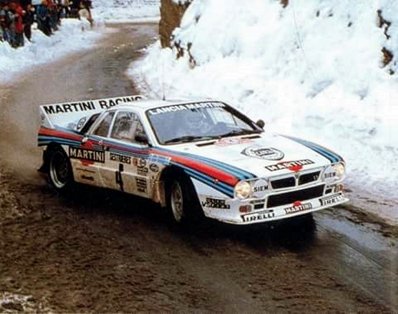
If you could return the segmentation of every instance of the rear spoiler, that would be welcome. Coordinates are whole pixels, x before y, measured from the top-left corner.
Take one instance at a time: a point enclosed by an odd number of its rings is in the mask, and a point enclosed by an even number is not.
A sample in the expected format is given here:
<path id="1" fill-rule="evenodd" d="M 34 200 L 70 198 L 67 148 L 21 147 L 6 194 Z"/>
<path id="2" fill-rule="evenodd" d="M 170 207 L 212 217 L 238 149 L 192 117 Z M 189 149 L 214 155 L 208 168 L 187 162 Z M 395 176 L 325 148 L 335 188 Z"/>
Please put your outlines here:
<path id="1" fill-rule="evenodd" d="M 146 97 L 139 95 L 130 95 L 132 96 L 127 96 L 90 100 L 86 100 L 62 103 L 42 105 L 39 108 L 40 112 L 41 126 L 48 128 L 55 128 L 55 126 L 66 127 L 72 123 L 80 119 L 80 118 L 90 116 L 96 113 L 99 113 L 107 109 L 121 104 L 125 104 L 146 99 Z"/>

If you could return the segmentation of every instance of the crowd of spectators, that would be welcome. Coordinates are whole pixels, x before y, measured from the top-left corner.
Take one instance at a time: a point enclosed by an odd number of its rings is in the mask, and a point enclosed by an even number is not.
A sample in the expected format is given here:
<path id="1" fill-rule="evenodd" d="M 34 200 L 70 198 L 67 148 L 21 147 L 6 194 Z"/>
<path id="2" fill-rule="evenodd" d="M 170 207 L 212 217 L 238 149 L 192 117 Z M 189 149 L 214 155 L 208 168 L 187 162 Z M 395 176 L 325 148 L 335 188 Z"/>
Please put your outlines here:
<path id="1" fill-rule="evenodd" d="M 4 0 L 0 0 L 0 42 L 8 42 L 11 46 L 15 48 L 23 46 L 25 38 L 30 41 L 32 36 L 31 28 L 34 23 L 37 23 L 37 28 L 48 36 L 52 35 L 59 27 L 62 18 L 79 18 L 83 15 L 92 25 L 91 8 L 91 0 Z"/>

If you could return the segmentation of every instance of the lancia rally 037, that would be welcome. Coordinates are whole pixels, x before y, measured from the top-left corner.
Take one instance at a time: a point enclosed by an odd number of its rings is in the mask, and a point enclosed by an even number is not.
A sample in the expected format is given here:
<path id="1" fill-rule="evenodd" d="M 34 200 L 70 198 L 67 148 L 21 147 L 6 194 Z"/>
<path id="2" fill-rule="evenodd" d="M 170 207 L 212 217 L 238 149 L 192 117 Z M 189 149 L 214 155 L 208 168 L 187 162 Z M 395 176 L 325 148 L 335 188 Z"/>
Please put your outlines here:
<path id="1" fill-rule="evenodd" d="M 167 209 L 172 220 L 179 223 L 202 216 L 233 224 L 249 224 L 284 219 L 309 213 L 347 202 L 342 183 L 345 175 L 345 163 L 342 157 L 326 148 L 305 140 L 271 133 L 264 130 L 262 120 L 255 122 L 226 103 L 217 100 L 183 101 L 151 100 L 138 95 L 45 105 L 40 106 L 41 124 L 38 134 L 38 145 L 44 147 L 42 171 L 46 172 L 51 185 L 58 191 L 68 190 L 74 182 L 118 190 L 150 199 Z"/>

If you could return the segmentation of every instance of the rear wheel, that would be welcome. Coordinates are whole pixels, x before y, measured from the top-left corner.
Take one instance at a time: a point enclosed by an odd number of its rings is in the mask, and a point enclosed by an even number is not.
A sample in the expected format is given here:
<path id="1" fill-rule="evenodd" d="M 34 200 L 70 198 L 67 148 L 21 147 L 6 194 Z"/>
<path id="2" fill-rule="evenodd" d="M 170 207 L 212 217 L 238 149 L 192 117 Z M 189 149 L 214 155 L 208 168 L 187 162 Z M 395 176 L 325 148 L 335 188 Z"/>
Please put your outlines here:
<path id="1" fill-rule="evenodd" d="M 68 190 L 71 186 L 73 182 L 73 177 L 71 165 L 68 157 L 62 148 L 56 147 L 49 152 L 48 176 L 50 183 L 57 191 L 62 192 Z"/>

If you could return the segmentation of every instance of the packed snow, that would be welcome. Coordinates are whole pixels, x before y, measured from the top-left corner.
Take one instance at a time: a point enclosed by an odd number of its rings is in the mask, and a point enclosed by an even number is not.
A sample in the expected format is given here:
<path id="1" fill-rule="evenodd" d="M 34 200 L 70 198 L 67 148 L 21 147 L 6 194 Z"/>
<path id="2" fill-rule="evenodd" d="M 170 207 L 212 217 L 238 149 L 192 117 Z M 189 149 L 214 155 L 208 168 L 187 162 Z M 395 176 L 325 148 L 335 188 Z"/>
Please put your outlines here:
<path id="1" fill-rule="evenodd" d="M 191 45 L 190 53 L 193 59 L 186 53 L 183 58 L 176 60 L 176 50 L 161 49 L 158 41 L 149 48 L 146 58 L 132 65 L 128 72 L 145 89 L 155 97 L 181 98 L 200 97 L 209 97 L 222 99 L 236 106 L 253 119 L 264 119 L 267 123 L 266 130 L 309 139 L 328 147 L 343 155 L 347 163 L 347 185 L 351 198 L 355 199 L 354 206 L 361 207 L 398 223 L 398 132 L 398 73 L 390 76 L 390 71 L 397 72 L 398 40 L 398 11 L 398 1 L 375 1 L 291 0 L 285 9 L 278 0 L 251 0 L 250 4 L 239 0 L 194 0 L 184 15 L 181 25 L 173 34 L 175 42 L 185 48 Z M 384 46 L 397 54 L 392 63 L 383 68 L 381 50 Z M 388 29 L 378 27 L 378 10 L 382 10 L 383 17 L 392 23 Z M 368 202 L 369 198 L 377 203 Z"/>
<path id="2" fill-rule="evenodd" d="M 286 9 L 276 0 L 251 0 L 249 4 L 239 0 L 193 0 L 183 19 L 181 27 L 174 32 L 175 40 L 185 47 L 192 42 L 191 54 L 196 64 L 186 55 L 176 61 L 174 49 L 161 49 L 158 41 L 149 47 L 145 58 L 132 64 L 128 72 L 148 96 L 173 98 L 210 97 L 222 99 L 238 108 L 252 118 L 266 120 L 266 130 L 293 135 L 315 141 L 334 150 L 345 157 L 347 164 L 347 185 L 356 206 L 364 208 L 398 224 L 398 200 L 395 192 L 398 188 L 398 74 L 390 75 L 390 71 L 397 72 L 398 40 L 398 1 L 381 0 L 377 1 L 290 0 Z M 32 43 L 26 43 L 24 48 L 13 49 L 4 43 L 0 43 L 0 84 L 5 84 L 33 66 L 47 63 L 76 51 L 92 48 L 107 30 L 103 22 L 159 21 L 159 0 L 94 0 L 93 16 L 96 23 L 94 29 L 86 29 L 87 23 L 73 19 L 63 19 L 61 29 L 53 36 L 47 37 L 34 29 Z M 383 46 L 396 53 L 391 63 L 383 68 L 381 50 Z M 389 27 L 378 27 L 377 10 L 382 10 L 383 18 L 391 22 Z M 369 198 L 378 203 L 368 203 Z"/>
<path id="3" fill-rule="evenodd" d="M 90 26 L 88 22 L 75 19 L 62 19 L 62 25 L 59 30 L 49 37 L 45 35 L 34 25 L 32 31 L 32 43 L 25 39 L 25 45 L 17 49 L 12 48 L 8 43 L 0 42 L 0 84 L 10 83 L 20 74 L 29 69 L 35 66 L 41 65 L 63 57 L 70 53 L 80 51 L 83 49 L 91 48 L 95 41 L 99 39 L 103 30 L 99 27 L 94 31 L 88 30 Z"/>

